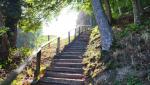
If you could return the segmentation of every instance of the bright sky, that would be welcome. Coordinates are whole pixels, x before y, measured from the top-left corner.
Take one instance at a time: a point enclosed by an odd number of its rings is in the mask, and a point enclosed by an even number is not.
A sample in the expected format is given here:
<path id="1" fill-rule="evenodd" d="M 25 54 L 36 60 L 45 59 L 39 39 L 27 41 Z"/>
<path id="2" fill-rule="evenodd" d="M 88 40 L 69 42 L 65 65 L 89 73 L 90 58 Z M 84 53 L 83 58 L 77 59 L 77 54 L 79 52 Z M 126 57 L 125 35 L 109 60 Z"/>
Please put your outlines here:
<path id="1" fill-rule="evenodd" d="M 54 35 L 61 36 L 62 38 L 62 34 L 63 36 L 67 36 L 69 34 L 67 32 L 75 28 L 76 27 L 76 23 L 77 17 L 79 13 L 80 12 L 78 12 L 75 10 L 71 9 L 71 6 L 67 6 L 66 8 L 62 9 L 62 12 L 61 10 L 59 17 L 58 15 L 57 19 L 53 19 L 50 24 L 50 22 L 43 23 L 43 34 L 46 35 Z M 65 35 L 63 35 L 64 33 Z"/>

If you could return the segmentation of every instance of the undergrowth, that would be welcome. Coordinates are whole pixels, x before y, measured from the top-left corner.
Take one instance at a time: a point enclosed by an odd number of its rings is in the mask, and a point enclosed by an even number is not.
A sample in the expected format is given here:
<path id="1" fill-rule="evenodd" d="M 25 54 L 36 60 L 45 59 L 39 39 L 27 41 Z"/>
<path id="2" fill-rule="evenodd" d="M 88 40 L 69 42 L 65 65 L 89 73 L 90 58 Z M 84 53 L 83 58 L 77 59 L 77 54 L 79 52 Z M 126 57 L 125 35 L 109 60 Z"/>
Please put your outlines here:
<path id="1" fill-rule="evenodd" d="M 86 53 L 85 52 L 83 63 L 85 64 L 84 71 L 84 72 L 87 77 L 88 83 L 89 81 L 91 85 L 96 82 L 103 82 L 103 84 L 102 83 L 98 83 L 95 85 L 104 85 L 108 85 L 108 83 L 112 85 L 149 85 L 149 76 L 150 70 L 149 63 L 150 43 L 150 20 L 146 20 L 140 25 L 136 25 L 132 23 L 131 24 L 127 24 L 120 28 L 122 30 L 118 31 L 117 29 L 114 29 L 115 38 L 116 40 L 113 45 L 112 48 L 109 53 L 109 57 L 110 55 L 114 60 L 113 62 L 109 62 L 105 65 L 102 64 L 104 63 L 100 60 L 102 59 L 100 46 L 101 41 L 100 40 L 100 36 L 99 31 L 97 25 L 95 28 L 94 27 L 90 36 L 89 45 L 88 45 Z M 106 80 L 105 80 L 103 81 L 97 79 L 101 79 L 102 76 L 106 76 Z M 112 79 L 110 76 L 110 80 L 108 75 L 113 76 L 111 75 L 115 75 L 116 76 Z M 121 80 L 115 80 L 119 77 L 118 76 L 123 79 Z M 125 68 L 130 67 L 127 71 L 121 69 L 127 69 Z M 121 72 L 124 74 L 119 74 Z M 104 84 L 104 81 L 107 82 Z M 107 70 L 105 69 L 108 68 Z M 107 79 L 108 76 L 108 81 Z M 114 81 L 109 81 L 112 80 Z"/>
<path id="2" fill-rule="evenodd" d="M 84 73 L 89 81 L 89 82 L 93 82 L 90 80 L 95 77 L 98 73 L 100 73 L 102 69 L 98 69 L 101 67 L 100 58 L 101 60 L 101 53 L 99 47 L 100 47 L 99 43 L 100 37 L 99 39 L 100 34 L 99 36 L 98 26 L 96 26 L 92 31 L 90 36 L 89 45 L 88 45 L 86 53 L 84 55 L 83 64 L 85 64 L 84 69 Z"/>

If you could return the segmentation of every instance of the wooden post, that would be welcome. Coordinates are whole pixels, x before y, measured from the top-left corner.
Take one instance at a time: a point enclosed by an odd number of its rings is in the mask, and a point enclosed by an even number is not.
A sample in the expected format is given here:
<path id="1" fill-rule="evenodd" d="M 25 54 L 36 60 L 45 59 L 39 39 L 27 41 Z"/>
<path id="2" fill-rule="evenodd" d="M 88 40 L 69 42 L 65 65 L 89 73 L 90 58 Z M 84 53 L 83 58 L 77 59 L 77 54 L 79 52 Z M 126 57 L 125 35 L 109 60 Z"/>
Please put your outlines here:
<path id="1" fill-rule="evenodd" d="M 82 34 L 83 31 L 83 27 L 80 28 Z"/>
<path id="2" fill-rule="evenodd" d="M 58 37 L 57 42 L 56 54 L 59 54 L 60 48 L 60 37 Z"/>
<path id="3" fill-rule="evenodd" d="M 79 29 L 78 33 L 80 36 L 80 26 Z"/>
<path id="4" fill-rule="evenodd" d="M 36 60 L 36 69 L 34 73 L 34 81 L 37 81 L 38 79 L 38 77 L 40 73 L 40 65 L 41 61 L 40 63 L 41 59 L 41 50 L 37 53 Z"/>
<path id="5" fill-rule="evenodd" d="M 50 35 L 48 35 L 48 42 L 50 39 Z"/>
<path id="6" fill-rule="evenodd" d="M 50 41 L 50 35 L 48 35 L 48 41 Z M 49 42 L 48 47 L 50 47 L 50 43 Z"/>
<path id="7" fill-rule="evenodd" d="M 85 28 L 83 25 L 82 30 L 82 34 L 84 32 L 84 28 Z"/>
<path id="8" fill-rule="evenodd" d="M 77 29 L 75 27 L 74 39 L 76 38 L 76 33 Z"/>
<path id="9" fill-rule="evenodd" d="M 68 45 L 70 42 L 70 32 L 68 32 Z"/>

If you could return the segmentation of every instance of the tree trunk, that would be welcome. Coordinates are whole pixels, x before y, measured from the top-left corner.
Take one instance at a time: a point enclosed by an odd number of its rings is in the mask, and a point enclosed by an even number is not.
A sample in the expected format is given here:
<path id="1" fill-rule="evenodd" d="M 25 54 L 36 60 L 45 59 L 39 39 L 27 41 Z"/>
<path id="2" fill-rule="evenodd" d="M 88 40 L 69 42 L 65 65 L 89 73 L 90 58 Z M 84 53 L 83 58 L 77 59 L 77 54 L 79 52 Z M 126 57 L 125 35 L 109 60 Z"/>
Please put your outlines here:
<path id="1" fill-rule="evenodd" d="M 141 22 L 140 17 L 140 13 L 138 5 L 138 0 L 132 0 L 133 11 L 134 17 L 134 23 L 136 24 L 140 24 Z"/>
<path id="2" fill-rule="evenodd" d="M 143 8 L 141 2 L 141 0 L 137 0 L 138 8 L 140 12 L 140 15 L 143 15 Z"/>
<path id="3" fill-rule="evenodd" d="M 15 48 L 16 48 L 17 34 L 17 27 L 18 19 L 15 19 L 10 17 L 6 17 L 5 24 L 5 26 L 9 28 L 8 32 L 7 33 L 10 44 L 10 47 Z"/>
<path id="4" fill-rule="evenodd" d="M 21 1 L 23 0 L 12 0 L 14 1 L 10 0 L 6 0 L 8 1 L 4 2 L 4 7 L 6 8 L 2 10 L 4 10 L 4 13 L 3 13 L 5 17 L 5 27 L 8 27 L 9 29 L 7 33 L 10 44 L 10 45 L 12 48 L 16 48 L 17 33 L 17 24 L 18 22 L 21 18 L 22 11 L 21 6 Z"/>
<path id="5" fill-rule="evenodd" d="M 98 24 L 99 30 L 101 34 L 101 38 L 102 44 L 101 42 L 102 46 L 102 50 L 107 51 L 109 51 L 112 44 L 113 38 L 112 33 L 112 29 L 108 22 L 108 20 L 104 12 L 102 5 L 101 0 L 92 0 L 92 3 L 93 9 L 97 23 Z"/>
<path id="6" fill-rule="evenodd" d="M 109 0 L 104 0 L 104 2 L 106 10 L 105 11 L 110 24 L 112 24 L 112 14 L 110 5 Z"/>
<path id="7" fill-rule="evenodd" d="M 7 60 L 7 58 L 9 54 L 9 45 L 7 35 L 5 32 L 1 37 L 0 35 L 0 53 L 1 57 L 0 58 L 0 62 L 6 60 Z M 2 13 L 0 11 L 0 27 L 3 27 L 4 25 L 4 19 Z"/>

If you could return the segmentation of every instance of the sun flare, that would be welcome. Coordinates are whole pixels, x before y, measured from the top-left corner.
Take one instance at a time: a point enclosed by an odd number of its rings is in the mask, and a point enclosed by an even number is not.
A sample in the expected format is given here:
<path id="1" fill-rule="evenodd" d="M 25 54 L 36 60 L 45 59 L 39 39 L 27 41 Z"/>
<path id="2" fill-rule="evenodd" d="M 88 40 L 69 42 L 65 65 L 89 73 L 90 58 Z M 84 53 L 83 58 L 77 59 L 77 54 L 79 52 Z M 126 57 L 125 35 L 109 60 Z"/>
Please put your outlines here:
<path id="1" fill-rule="evenodd" d="M 66 7 L 61 11 L 59 16 L 51 21 L 52 22 L 44 22 L 43 25 L 43 35 L 54 35 L 58 36 L 65 37 L 67 36 L 67 32 L 71 30 L 71 34 L 73 34 L 73 29 L 77 28 L 76 27 L 77 15 L 78 17 L 79 12 L 71 8 L 71 6 L 68 6 Z"/>

